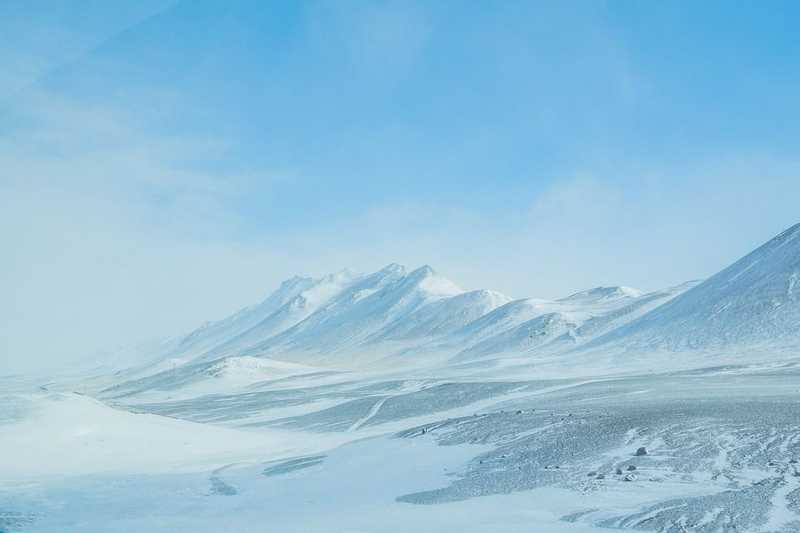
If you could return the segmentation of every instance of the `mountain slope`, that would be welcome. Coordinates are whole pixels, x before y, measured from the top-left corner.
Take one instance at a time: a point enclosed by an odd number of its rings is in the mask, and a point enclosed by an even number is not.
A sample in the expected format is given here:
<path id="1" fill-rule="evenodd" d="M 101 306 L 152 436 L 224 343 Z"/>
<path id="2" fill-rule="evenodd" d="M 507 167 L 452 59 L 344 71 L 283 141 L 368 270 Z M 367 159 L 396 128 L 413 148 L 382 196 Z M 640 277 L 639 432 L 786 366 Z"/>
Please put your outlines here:
<path id="1" fill-rule="evenodd" d="M 565 350 L 574 347 L 577 342 L 583 342 L 593 330 L 587 324 L 601 322 L 604 317 L 615 315 L 622 317 L 631 314 L 620 311 L 626 308 L 635 308 L 635 302 L 646 299 L 639 290 L 623 287 L 597 287 L 556 301 L 538 300 L 519 300 L 508 303 L 470 324 L 455 334 L 452 344 L 460 346 L 456 359 L 463 360 L 504 353 L 509 355 L 518 356 L 540 349 L 557 341 L 562 341 L 559 350 Z M 585 335 L 578 334 L 586 326 Z"/>
<path id="2" fill-rule="evenodd" d="M 489 290 L 476 290 L 433 301 L 421 307 L 401 320 L 396 321 L 374 336 L 372 340 L 401 340 L 434 336 L 448 334 L 478 319 L 496 308 L 509 302 L 510 298 L 500 293 Z"/>
<path id="3" fill-rule="evenodd" d="M 311 278 L 297 276 L 285 281 L 271 294 L 263 301 L 256 305 L 247 307 L 232 315 L 222 320 L 205 324 L 182 338 L 173 349 L 171 355 L 181 355 L 200 354 L 229 339 L 250 329 L 279 309 L 296 296 L 313 285 L 315 281 Z"/>
<path id="4" fill-rule="evenodd" d="M 610 353 L 625 350 L 711 350 L 731 346 L 800 343 L 800 225 L 796 225 L 705 282 L 692 282 L 669 289 L 645 294 L 627 287 L 598 287 L 557 300 L 525 299 L 511 301 L 500 293 L 484 290 L 466 292 L 427 265 L 410 272 L 395 263 L 367 276 L 342 273 L 317 279 L 296 277 L 283 283 L 269 298 L 226 319 L 203 327 L 180 340 L 173 352 L 179 361 L 209 362 L 232 357 L 254 357 L 352 368 L 372 360 L 403 361 L 410 355 L 420 360 L 439 357 L 465 361 L 488 358 L 526 358 L 598 350 Z M 176 366 L 172 363 L 152 370 L 170 370 Z"/>
<path id="5" fill-rule="evenodd" d="M 348 271 L 344 271 L 329 275 L 306 284 L 303 289 L 295 294 L 273 312 L 251 327 L 241 332 L 237 331 L 230 331 L 227 337 L 221 342 L 204 353 L 203 359 L 207 360 L 227 355 L 237 354 L 251 347 L 265 342 L 302 321 L 314 313 L 351 286 L 361 280 L 363 276 L 354 274 Z"/>
<path id="6" fill-rule="evenodd" d="M 672 351 L 693 350 L 711 350 L 735 346 L 752 346 L 762 344 L 800 344 L 800 223 L 787 230 L 727 268 L 673 300 L 655 309 L 638 319 L 602 337 L 592 344 L 593 348 L 614 346 L 640 350 L 663 349 Z"/>
<path id="7" fill-rule="evenodd" d="M 406 317 L 426 304 L 462 293 L 461 289 L 428 266 L 424 266 L 409 273 L 401 265 L 391 265 L 356 282 L 306 319 L 266 342 L 256 345 L 245 351 L 244 355 L 263 355 L 273 353 L 301 352 L 330 353 L 348 347 L 352 348 L 377 339 L 376 334 L 384 328 Z"/>

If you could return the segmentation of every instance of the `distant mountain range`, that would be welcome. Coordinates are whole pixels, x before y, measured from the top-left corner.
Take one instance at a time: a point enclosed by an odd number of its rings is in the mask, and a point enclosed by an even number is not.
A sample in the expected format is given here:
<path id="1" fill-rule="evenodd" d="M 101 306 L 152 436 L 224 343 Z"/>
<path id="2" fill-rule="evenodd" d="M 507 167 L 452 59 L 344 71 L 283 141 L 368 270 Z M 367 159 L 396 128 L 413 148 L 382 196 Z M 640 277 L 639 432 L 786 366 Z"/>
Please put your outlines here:
<path id="1" fill-rule="evenodd" d="M 299 276 L 285 281 L 261 303 L 248 307 L 221 321 L 209 323 L 159 348 L 156 365 L 149 367 L 149 373 L 186 371 L 190 368 L 273 368 L 276 361 L 349 368 L 381 362 L 400 364 L 411 358 L 434 357 L 455 363 L 503 358 L 529 358 L 598 350 L 622 352 L 717 350 L 800 344 L 800 223 L 709 279 L 649 293 L 626 287 L 597 287 L 557 300 L 513 299 L 492 290 L 465 291 L 427 265 L 411 271 L 395 263 L 369 275 L 343 271 L 317 279 Z M 261 366 L 253 361 L 271 361 Z"/>

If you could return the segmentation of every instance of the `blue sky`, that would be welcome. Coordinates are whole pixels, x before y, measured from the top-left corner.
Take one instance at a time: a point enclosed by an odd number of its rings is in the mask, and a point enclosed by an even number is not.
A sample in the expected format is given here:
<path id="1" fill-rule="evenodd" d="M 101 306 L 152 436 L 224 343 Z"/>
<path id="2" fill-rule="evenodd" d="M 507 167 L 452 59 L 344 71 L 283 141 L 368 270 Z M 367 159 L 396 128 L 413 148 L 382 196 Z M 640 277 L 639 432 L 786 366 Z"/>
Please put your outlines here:
<path id="1" fill-rule="evenodd" d="M 798 220 L 800 115 L 800 41 L 792 24 L 800 15 L 797 2 L 381 2 L 351 1 L 303 2 L 146 0 L 141 2 L 8 1 L 0 4 L 0 177 L 3 237 L 9 251 L 0 286 L 12 298 L 3 318 L 6 354 L 29 350 L 33 333 L 47 327 L 52 336 L 33 348 L 55 358 L 181 330 L 261 298 L 278 281 L 295 273 L 318 274 L 347 267 L 368 271 L 389 262 L 432 265 L 467 287 L 492 287 L 517 296 L 557 296 L 598 284 L 628 284 L 648 290 L 708 275 Z"/>

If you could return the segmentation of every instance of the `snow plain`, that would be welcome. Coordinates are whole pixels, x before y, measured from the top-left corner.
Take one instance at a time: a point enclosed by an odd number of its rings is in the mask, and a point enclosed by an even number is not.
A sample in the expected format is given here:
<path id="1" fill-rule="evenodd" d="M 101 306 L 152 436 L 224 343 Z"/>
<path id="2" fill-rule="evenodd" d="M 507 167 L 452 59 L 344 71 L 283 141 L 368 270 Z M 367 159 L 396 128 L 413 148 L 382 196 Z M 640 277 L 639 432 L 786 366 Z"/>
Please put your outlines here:
<path id="1" fill-rule="evenodd" d="M 0 378 L 0 532 L 278 531 L 282 532 L 535 531 L 780 532 L 800 531 L 800 350 L 800 304 L 795 282 L 800 276 L 800 226 L 795 226 L 711 279 L 647 294 L 626 287 L 599 287 L 554 301 L 510 298 L 492 291 L 464 291 L 429 267 L 409 271 L 395 264 L 367 276 L 346 271 L 319 279 L 292 278 L 261 303 L 152 348 L 137 366 L 106 373 L 41 380 Z"/>

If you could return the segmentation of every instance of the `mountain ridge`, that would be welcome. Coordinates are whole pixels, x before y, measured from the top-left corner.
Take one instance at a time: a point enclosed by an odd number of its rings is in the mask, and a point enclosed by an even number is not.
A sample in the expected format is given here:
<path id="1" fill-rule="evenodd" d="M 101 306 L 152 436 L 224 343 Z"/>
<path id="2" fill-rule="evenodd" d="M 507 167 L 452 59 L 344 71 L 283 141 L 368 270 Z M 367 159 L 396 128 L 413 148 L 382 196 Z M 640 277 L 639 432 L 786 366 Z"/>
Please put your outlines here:
<path id="1" fill-rule="evenodd" d="M 669 351 L 723 349 L 727 346 L 755 344 L 784 339 L 800 341 L 800 224 L 796 224 L 714 275 L 681 295 L 632 322 L 594 341 L 591 348 L 613 345 L 633 350 L 665 349 Z"/>
<path id="2" fill-rule="evenodd" d="M 705 281 L 695 281 L 647 293 L 626 286 L 602 286 L 580 291 L 560 299 L 512 298 L 489 289 L 465 290 L 427 265 L 411 270 L 394 262 L 368 275 L 345 271 L 317 278 L 296 276 L 285 281 L 265 299 L 222 320 L 200 327 L 173 344 L 169 367 L 247 357 L 354 369 L 377 361 L 397 365 L 428 358 L 460 364 L 476 361 L 509 359 L 534 361 L 601 351 L 605 354 L 702 351 L 706 353 L 731 347 L 761 344 L 778 348 L 794 343 L 800 345 L 800 224 L 796 224 Z M 241 368 L 241 363 L 232 362 L 230 368 Z"/>

